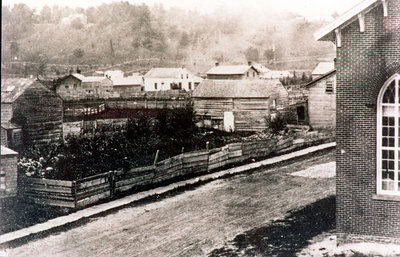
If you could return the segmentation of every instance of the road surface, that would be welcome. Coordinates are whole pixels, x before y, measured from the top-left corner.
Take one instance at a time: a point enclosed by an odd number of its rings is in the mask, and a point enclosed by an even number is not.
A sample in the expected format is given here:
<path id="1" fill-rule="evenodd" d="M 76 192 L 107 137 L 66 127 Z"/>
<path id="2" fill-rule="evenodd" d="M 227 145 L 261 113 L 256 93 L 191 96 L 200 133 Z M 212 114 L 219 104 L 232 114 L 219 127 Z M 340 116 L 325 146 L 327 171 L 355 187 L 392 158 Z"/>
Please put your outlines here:
<path id="1" fill-rule="evenodd" d="M 207 256 L 212 250 L 222 246 L 239 234 L 251 229 L 264 226 L 273 220 L 284 217 L 288 211 L 305 206 L 320 199 L 335 194 L 335 182 L 333 177 L 320 177 L 314 178 L 289 175 L 292 173 L 304 170 L 313 166 L 334 161 L 334 151 L 322 154 L 284 166 L 267 169 L 248 174 L 242 174 L 230 178 L 218 180 L 155 202 L 129 207 L 103 217 L 94 218 L 89 222 L 78 227 L 34 241 L 12 249 L 6 249 L 5 254 L 9 256 L 148 256 Z"/>

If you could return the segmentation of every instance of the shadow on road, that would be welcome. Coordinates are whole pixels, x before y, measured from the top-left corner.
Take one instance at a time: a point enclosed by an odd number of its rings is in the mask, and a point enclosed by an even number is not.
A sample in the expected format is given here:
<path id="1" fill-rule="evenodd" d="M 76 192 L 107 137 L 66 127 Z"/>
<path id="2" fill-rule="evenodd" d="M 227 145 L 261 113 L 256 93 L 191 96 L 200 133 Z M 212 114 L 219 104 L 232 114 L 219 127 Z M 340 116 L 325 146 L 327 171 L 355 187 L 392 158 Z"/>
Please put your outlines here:
<path id="1" fill-rule="evenodd" d="M 260 228 L 256 228 L 238 235 L 231 241 L 221 248 L 213 250 L 208 256 L 210 257 L 221 256 L 233 257 L 234 256 L 295 256 L 295 254 L 308 245 L 308 240 L 321 233 L 335 228 L 335 197 L 332 196 L 313 203 L 298 210 L 292 211 L 283 219 L 274 221 L 266 226 Z"/>

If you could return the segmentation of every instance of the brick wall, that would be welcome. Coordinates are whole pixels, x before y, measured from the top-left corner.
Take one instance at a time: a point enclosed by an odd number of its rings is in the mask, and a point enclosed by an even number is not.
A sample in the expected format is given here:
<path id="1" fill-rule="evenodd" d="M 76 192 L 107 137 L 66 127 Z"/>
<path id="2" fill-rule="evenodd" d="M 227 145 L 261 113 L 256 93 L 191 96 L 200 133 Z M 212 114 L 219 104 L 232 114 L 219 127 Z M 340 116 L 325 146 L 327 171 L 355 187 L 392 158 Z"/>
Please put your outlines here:
<path id="1" fill-rule="evenodd" d="M 392 238 L 395 242 L 400 236 L 400 199 L 394 200 L 377 200 L 374 196 L 376 192 L 376 127 L 377 113 L 376 106 L 378 94 L 385 81 L 392 75 L 400 72 L 400 0 L 389 0 L 388 17 L 383 17 L 383 8 L 381 4 L 365 15 L 365 33 L 360 33 L 358 19 L 342 30 L 342 46 L 337 49 L 337 126 L 336 130 L 337 145 L 337 230 L 340 238 L 339 242 L 346 241 L 346 235 L 350 235 L 354 238 L 360 237 L 369 240 L 382 241 L 381 238 Z"/>

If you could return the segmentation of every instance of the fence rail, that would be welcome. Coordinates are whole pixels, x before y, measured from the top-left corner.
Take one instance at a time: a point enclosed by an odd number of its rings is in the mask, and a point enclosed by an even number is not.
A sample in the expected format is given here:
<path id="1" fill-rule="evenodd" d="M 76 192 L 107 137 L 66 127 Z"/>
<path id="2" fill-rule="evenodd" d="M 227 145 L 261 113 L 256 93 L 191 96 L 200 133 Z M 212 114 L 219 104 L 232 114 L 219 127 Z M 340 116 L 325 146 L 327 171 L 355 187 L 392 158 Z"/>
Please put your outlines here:
<path id="1" fill-rule="evenodd" d="M 130 169 L 129 171 L 113 171 L 73 181 L 65 181 L 22 177 L 21 182 L 22 188 L 21 192 L 23 197 L 31 200 L 39 204 L 73 208 L 85 207 L 102 199 L 112 198 L 116 192 L 123 192 L 140 187 L 152 185 L 165 182 L 182 177 L 188 177 L 213 171 L 228 165 L 237 164 L 250 159 L 262 158 L 274 153 L 278 154 L 308 145 L 332 141 L 335 136 L 331 133 L 318 133 L 312 132 L 307 134 L 304 138 L 298 139 L 288 138 L 279 140 L 273 139 L 229 144 L 223 147 L 202 151 L 184 153 L 159 162 L 154 165 Z"/>

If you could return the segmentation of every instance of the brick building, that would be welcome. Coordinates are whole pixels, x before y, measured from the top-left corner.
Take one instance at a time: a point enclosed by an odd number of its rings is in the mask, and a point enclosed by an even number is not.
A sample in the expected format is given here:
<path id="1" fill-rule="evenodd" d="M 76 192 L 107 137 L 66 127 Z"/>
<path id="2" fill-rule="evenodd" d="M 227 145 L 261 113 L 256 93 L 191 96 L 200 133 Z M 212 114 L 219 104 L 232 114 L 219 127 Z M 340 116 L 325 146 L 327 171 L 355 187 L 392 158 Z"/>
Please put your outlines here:
<path id="1" fill-rule="evenodd" d="M 400 0 L 365 0 L 316 33 L 316 39 L 335 42 L 337 49 L 336 67 L 337 71 L 337 111 L 336 115 L 337 163 L 337 226 L 338 242 L 375 241 L 400 243 L 400 77 Z"/>

